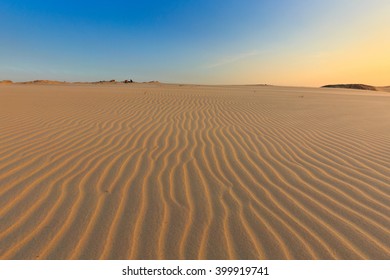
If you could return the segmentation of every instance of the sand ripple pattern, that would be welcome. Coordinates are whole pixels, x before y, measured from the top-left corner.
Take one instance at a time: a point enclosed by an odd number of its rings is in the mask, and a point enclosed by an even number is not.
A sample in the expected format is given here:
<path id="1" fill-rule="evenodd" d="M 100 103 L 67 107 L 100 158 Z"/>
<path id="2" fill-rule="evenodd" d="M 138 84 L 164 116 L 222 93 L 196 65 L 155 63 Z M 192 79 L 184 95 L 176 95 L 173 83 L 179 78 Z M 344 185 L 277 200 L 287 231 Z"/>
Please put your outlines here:
<path id="1" fill-rule="evenodd" d="M 335 89 L 316 89 L 252 86 L 189 86 L 150 84 L 135 84 L 131 86 L 55 85 L 17 85 L 0 87 L 0 258 L 5 259 L 390 259 L 390 96 L 348 93 Z"/>

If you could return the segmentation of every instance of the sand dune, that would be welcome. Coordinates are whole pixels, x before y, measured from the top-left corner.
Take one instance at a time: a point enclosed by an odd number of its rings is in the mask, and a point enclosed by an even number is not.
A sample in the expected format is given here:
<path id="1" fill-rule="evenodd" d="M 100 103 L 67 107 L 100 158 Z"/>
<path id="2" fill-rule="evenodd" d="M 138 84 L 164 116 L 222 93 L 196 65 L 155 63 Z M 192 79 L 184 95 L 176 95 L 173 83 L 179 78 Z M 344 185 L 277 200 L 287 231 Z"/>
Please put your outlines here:
<path id="1" fill-rule="evenodd" d="M 14 82 L 10 80 L 0 80 L 0 85 L 6 85 L 11 84 Z"/>
<path id="2" fill-rule="evenodd" d="M 68 83 L 64 81 L 48 80 L 32 80 L 34 81 L 20 82 L 20 84 L 28 84 L 45 85 L 53 85 L 66 84 Z"/>
<path id="3" fill-rule="evenodd" d="M 390 92 L 390 86 L 385 86 L 387 87 L 378 87 L 379 90 L 383 91 Z"/>
<path id="4" fill-rule="evenodd" d="M 114 85 L 12 85 L 0 88 L 0 258 L 5 259 L 390 259 L 390 98 L 387 93 L 325 89 L 256 86 L 200 86 L 152 84 L 135 84 L 130 87 L 118 84 Z"/>

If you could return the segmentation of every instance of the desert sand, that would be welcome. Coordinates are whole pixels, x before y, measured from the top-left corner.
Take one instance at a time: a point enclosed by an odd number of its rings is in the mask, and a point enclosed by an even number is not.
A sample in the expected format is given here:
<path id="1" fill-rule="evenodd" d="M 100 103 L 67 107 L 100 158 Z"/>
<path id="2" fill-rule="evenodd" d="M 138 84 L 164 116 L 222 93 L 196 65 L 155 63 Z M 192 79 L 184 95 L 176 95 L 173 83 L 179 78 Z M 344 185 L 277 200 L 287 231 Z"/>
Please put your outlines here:
<path id="1" fill-rule="evenodd" d="M 77 85 L 73 84 L 59 85 L 20 84 L 0 85 L 0 259 L 390 259 L 390 93 L 340 89 L 263 86 L 212 86 L 151 84 Z"/>

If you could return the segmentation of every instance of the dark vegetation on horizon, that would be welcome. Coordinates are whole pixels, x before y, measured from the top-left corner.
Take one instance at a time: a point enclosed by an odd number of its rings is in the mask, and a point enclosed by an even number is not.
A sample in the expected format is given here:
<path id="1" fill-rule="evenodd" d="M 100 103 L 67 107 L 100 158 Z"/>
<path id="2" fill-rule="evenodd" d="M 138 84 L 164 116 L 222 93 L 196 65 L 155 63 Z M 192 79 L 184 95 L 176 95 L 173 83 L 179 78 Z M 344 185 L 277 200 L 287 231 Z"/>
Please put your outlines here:
<path id="1" fill-rule="evenodd" d="M 375 91 L 379 90 L 375 87 L 370 85 L 360 84 L 336 84 L 332 85 L 326 85 L 322 87 L 325 88 L 341 88 L 350 89 L 367 90 Z"/>

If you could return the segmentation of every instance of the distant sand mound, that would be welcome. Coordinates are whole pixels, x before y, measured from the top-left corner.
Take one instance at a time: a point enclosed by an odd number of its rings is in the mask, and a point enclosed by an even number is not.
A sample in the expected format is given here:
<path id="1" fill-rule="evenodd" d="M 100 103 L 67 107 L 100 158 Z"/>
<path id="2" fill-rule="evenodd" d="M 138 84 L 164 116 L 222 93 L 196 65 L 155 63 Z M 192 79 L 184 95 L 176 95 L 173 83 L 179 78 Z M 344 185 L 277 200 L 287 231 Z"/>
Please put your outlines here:
<path id="1" fill-rule="evenodd" d="M 326 85 L 322 87 L 329 88 L 342 88 L 351 89 L 366 90 L 377 91 L 377 88 L 373 86 L 369 85 L 361 84 L 337 84 L 333 85 Z"/>
<path id="2" fill-rule="evenodd" d="M 11 84 L 14 82 L 10 80 L 2 80 L 1 82 L 0 80 L 0 84 Z"/>
<path id="3" fill-rule="evenodd" d="M 387 86 L 383 87 L 379 87 L 376 89 L 383 91 L 390 92 L 390 86 Z"/>
<path id="4" fill-rule="evenodd" d="M 66 82 L 51 80 L 36 80 L 32 81 L 22 82 L 22 84 L 65 84 Z"/>
<path id="5" fill-rule="evenodd" d="M 92 84 L 115 84 L 118 82 L 114 79 L 110 80 L 103 80 L 95 82 L 92 82 Z"/>

